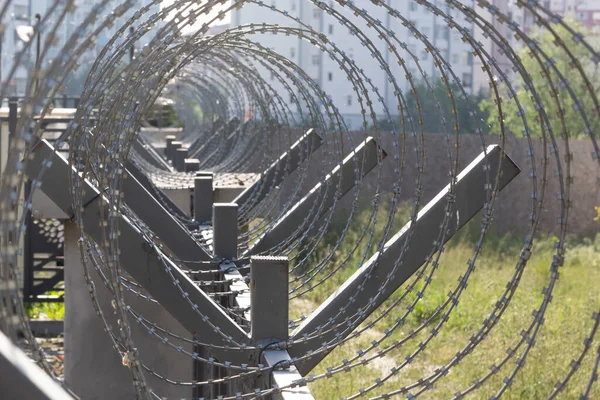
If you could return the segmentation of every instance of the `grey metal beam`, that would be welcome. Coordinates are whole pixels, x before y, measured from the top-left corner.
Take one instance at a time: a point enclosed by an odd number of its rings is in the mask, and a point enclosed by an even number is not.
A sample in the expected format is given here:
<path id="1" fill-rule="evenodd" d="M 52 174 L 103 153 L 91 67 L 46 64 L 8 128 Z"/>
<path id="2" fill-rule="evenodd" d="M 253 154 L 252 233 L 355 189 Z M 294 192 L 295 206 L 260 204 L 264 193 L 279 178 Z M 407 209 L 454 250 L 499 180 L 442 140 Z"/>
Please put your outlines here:
<path id="1" fill-rule="evenodd" d="M 153 193 L 154 189 L 160 191 L 158 188 L 152 189 L 153 184 L 145 173 L 141 171 L 139 167 L 133 163 L 131 160 L 127 162 L 126 167 L 127 172 L 137 180 L 149 193 Z M 184 211 L 180 209 L 178 205 L 165 194 L 160 198 L 167 206 L 171 210 L 177 213 L 181 216 L 187 215 Z"/>
<path id="2" fill-rule="evenodd" d="M 56 382 L 40 368 L 34 364 L 32 360 L 17 347 L 0 331 L 0 398 L 4 400 L 20 400 L 25 399 L 48 400 L 73 400 L 74 398 L 69 394 Z"/>
<path id="3" fill-rule="evenodd" d="M 259 239 L 245 252 L 244 256 L 257 254 L 274 247 L 294 234 L 310 218 L 311 211 L 320 209 L 320 213 L 316 218 L 322 217 L 333 204 L 338 193 L 341 198 L 354 187 L 357 181 L 356 167 L 360 169 L 362 180 L 377 164 L 379 160 L 384 158 L 388 155 L 377 144 L 373 138 L 369 137 L 344 159 L 341 165 L 336 166 L 324 180 L 316 185 L 306 196 L 299 201 L 282 217 Z M 335 191 L 335 186 L 339 181 L 339 189 Z"/>
<path id="4" fill-rule="evenodd" d="M 298 357 L 320 348 L 323 342 L 333 343 L 348 336 L 353 329 L 348 329 L 346 324 L 336 329 L 327 326 L 331 318 L 336 317 L 335 324 L 339 324 L 350 317 L 355 329 L 363 321 L 411 276 L 415 273 L 426 260 L 439 236 L 439 229 L 446 211 L 447 195 L 450 189 L 449 184 L 419 212 L 413 236 L 398 268 L 390 279 L 390 275 L 404 246 L 411 223 L 407 224 L 385 244 L 383 252 L 376 253 L 365 263 L 292 333 L 292 338 L 297 340 L 316 331 L 319 327 L 323 330 L 323 334 L 292 346 L 289 351 L 292 357 Z M 486 205 L 485 187 L 487 183 L 485 167 L 489 165 L 489 176 L 492 181 L 501 167 L 499 190 L 503 189 L 521 172 L 517 165 L 503 153 L 499 146 L 494 145 L 487 147 L 487 155 L 482 153 L 458 175 L 455 187 L 455 207 L 443 242 L 448 240 Z M 322 352 L 296 365 L 303 376 L 308 374 L 328 353 Z M 369 309 L 357 315 L 359 311 L 369 305 Z M 383 283 L 389 278 L 390 280 L 383 289 Z"/>
<path id="5" fill-rule="evenodd" d="M 187 228 L 177 221 L 143 185 L 130 173 L 122 184 L 122 188 L 125 202 L 131 209 L 159 238 L 169 249 L 177 259 L 187 261 L 208 261 L 212 258 L 193 238 Z"/>
<path id="6" fill-rule="evenodd" d="M 124 215 L 119 215 L 120 242 L 120 261 L 122 268 L 186 328 L 196 337 L 204 342 L 226 347 L 230 342 L 212 328 L 211 323 L 238 343 L 248 343 L 249 336 L 221 309 L 202 291 L 195 284 L 177 265 L 166 258 L 166 267 L 152 247 L 144 240 L 140 231 Z M 67 177 L 70 171 L 68 162 L 47 143 L 34 149 L 32 158 L 27 164 L 26 173 L 32 180 L 36 179 L 46 159 L 52 160 L 52 165 L 46 170 L 40 189 L 59 207 L 67 214 L 72 214 L 71 210 L 72 198 Z M 102 243 L 103 237 L 109 237 L 109 233 L 100 228 L 100 202 L 95 200 L 102 195 L 91 183 L 85 181 L 83 204 L 87 204 L 83 217 L 85 233 L 97 243 Z M 247 362 L 254 355 L 244 349 L 232 350 L 214 348 L 212 352 L 220 359 L 238 363 Z M 203 318 L 194 310 L 196 306 L 209 320 Z M 181 286 L 181 292 L 171 283 L 175 280 Z M 104 209 L 104 215 L 108 215 L 108 210 Z"/>
<path id="7" fill-rule="evenodd" d="M 133 149 L 145 160 L 155 167 L 166 171 L 170 171 L 172 169 L 170 167 L 163 157 L 160 156 L 153 147 L 147 144 L 142 143 L 142 140 L 138 138 L 138 139 L 133 142 Z"/>
<path id="8" fill-rule="evenodd" d="M 219 134 L 219 130 L 215 131 L 217 132 L 213 132 L 213 134 L 207 138 L 205 142 L 199 146 L 194 146 L 189 155 L 190 158 L 198 158 L 198 156 L 202 154 L 204 150 L 211 147 L 212 146 L 212 142 L 217 141 L 217 140 L 220 136 Z"/>
<path id="9" fill-rule="evenodd" d="M 297 141 L 285 152 L 262 173 L 260 178 L 237 197 L 234 201 L 242 209 L 251 198 L 254 204 L 258 204 L 268 195 L 270 190 L 276 186 L 280 185 L 284 178 L 298 168 L 303 161 L 304 161 L 322 145 L 322 138 L 316 133 L 314 129 L 310 129 Z"/>
<path id="10" fill-rule="evenodd" d="M 196 158 L 200 155 L 207 152 L 214 152 L 216 146 L 220 144 L 221 140 L 232 132 L 239 124 L 239 119 L 233 117 L 230 121 L 217 127 L 213 127 L 213 131 L 209 137 L 204 141 L 200 147 L 193 146 L 194 151 L 190 151 L 190 158 Z M 203 160 L 207 158 L 205 153 L 202 158 Z M 216 145 L 213 143 L 216 142 Z"/>

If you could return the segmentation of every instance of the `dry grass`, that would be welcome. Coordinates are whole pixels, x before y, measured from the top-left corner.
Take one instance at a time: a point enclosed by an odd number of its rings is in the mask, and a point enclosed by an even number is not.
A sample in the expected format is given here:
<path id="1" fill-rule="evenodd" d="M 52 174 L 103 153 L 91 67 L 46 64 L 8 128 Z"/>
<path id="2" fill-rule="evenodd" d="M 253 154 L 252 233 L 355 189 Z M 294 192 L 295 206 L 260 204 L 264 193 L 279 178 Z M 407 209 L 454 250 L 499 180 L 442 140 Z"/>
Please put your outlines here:
<path id="1" fill-rule="evenodd" d="M 552 391 L 555 384 L 567 374 L 572 360 L 579 356 L 593 323 L 592 314 L 600 309 L 600 292 L 597 287 L 600 280 L 600 235 L 597 239 L 583 238 L 569 240 L 566 260 L 544 323 L 524 366 L 517 375 L 505 399 L 545 399 Z M 487 237 L 475 270 L 457 308 L 453 312 L 441 331 L 418 357 L 382 386 L 366 393 L 364 397 L 370 398 L 416 382 L 450 361 L 455 354 L 466 345 L 490 312 L 513 274 L 522 243 L 522 237 Z M 532 322 L 532 310 L 539 308 L 542 297 L 542 289 L 548 286 L 555 237 L 545 237 L 536 240 L 532 257 L 527 266 L 515 296 L 502 318 L 489 335 L 479 346 L 421 397 L 428 399 L 452 398 L 455 393 L 466 388 L 489 372 L 491 366 L 500 362 L 521 337 L 520 333 Z M 475 221 L 447 245 L 440 261 L 440 268 L 434 275 L 432 283 L 403 326 L 381 345 L 380 349 L 403 337 L 428 319 L 445 299 L 448 292 L 456 286 L 458 278 L 465 273 L 467 260 L 472 257 L 477 227 Z M 310 386 L 316 399 L 337 399 L 351 396 L 372 385 L 404 361 L 428 335 L 430 328 L 383 357 L 349 371 L 337 374 L 330 378 L 316 380 Z M 333 351 L 312 373 L 318 374 L 369 347 L 372 340 L 383 337 L 383 331 L 404 313 L 412 297 L 408 296 L 407 300 L 398 305 L 390 314 L 360 337 Z M 291 308 L 296 317 L 301 314 L 306 315 L 319 304 L 355 270 L 360 259 L 358 254 L 340 272 L 300 300 L 293 300 Z M 559 398 L 578 399 L 590 376 L 592 366 L 600 340 L 596 340 L 581 367 Z M 516 365 L 513 357 L 502 370 L 467 398 L 486 399 L 495 394 Z M 323 256 L 332 242 L 325 240 L 316 259 Z M 589 399 L 600 398 L 600 390 L 597 384 Z M 364 226 L 366 213 L 357 218 L 356 226 Z M 345 244 L 338 251 L 340 257 L 350 250 Z M 349 234 L 351 243 L 358 234 L 355 228 Z M 400 288 L 391 298 L 397 298 L 405 288 Z"/>

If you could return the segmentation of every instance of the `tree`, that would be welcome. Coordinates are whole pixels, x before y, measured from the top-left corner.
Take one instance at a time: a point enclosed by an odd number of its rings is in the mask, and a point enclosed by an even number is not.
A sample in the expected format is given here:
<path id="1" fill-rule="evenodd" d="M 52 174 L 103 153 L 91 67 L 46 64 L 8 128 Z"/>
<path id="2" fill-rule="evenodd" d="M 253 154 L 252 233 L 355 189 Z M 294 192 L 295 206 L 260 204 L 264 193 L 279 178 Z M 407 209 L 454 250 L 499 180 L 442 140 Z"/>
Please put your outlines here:
<path id="1" fill-rule="evenodd" d="M 580 113 L 573 108 L 574 101 L 570 96 L 567 87 L 560 87 L 560 78 L 557 72 L 549 70 L 549 79 L 543 72 L 543 68 L 526 46 L 519 53 L 520 58 L 532 84 L 541 100 L 541 104 L 549 118 L 550 125 L 555 136 L 560 138 L 563 134 L 562 121 L 558 106 L 552 95 L 552 87 L 556 88 L 564 116 L 564 120 L 569 136 L 578 138 L 587 137 L 584 121 Z M 531 33 L 542 51 L 553 60 L 558 70 L 567 80 L 570 88 L 583 107 L 593 129 L 597 130 L 599 123 L 590 91 L 584 85 L 584 78 L 574 67 L 566 51 L 557 47 L 554 36 L 547 30 L 539 30 Z M 511 82 L 523 109 L 531 136 L 538 137 L 542 135 L 542 124 L 530 91 L 525 89 L 525 81 L 521 75 L 516 74 Z M 598 72 L 590 52 L 582 45 L 576 45 L 572 40 L 572 34 L 555 23 L 552 27 L 559 35 L 579 62 L 590 79 L 594 93 L 599 94 Z M 520 136 L 524 135 L 524 121 L 519 117 L 517 104 L 514 99 L 509 99 L 507 85 L 499 85 L 502 96 L 502 109 L 505 132 Z M 494 96 L 479 103 L 481 110 L 489 114 L 488 121 L 493 134 L 501 134 L 499 113 Z M 584 35 L 585 31 L 581 25 L 573 21 L 565 21 L 570 26 Z M 547 61 L 540 56 L 543 62 Z"/>
<path id="2" fill-rule="evenodd" d="M 478 113 L 478 106 L 483 97 L 482 93 L 469 96 L 469 102 L 463 95 L 458 85 L 454 84 L 449 85 L 449 89 L 440 79 L 433 85 L 433 94 L 423 82 L 416 87 L 416 95 L 411 92 L 406 96 L 406 100 L 409 112 L 415 121 L 418 121 L 417 105 L 419 104 L 422 111 L 423 121 L 423 129 L 424 133 L 444 133 L 442 117 L 446 122 L 446 131 L 450 134 L 454 132 L 453 127 L 455 120 L 453 116 L 453 104 L 451 98 L 448 93 L 448 90 L 452 91 L 454 99 L 454 105 L 457 115 L 460 134 L 474 134 L 477 130 L 477 124 L 475 118 L 479 119 L 479 127 L 482 129 L 483 133 L 487 133 L 487 125 L 486 120 L 488 116 L 486 111 L 482 110 Z M 437 111 L 437 101 L 440 106 L 440 111 Z M 477 114 L 474 119 L 471 115 L 472 112 Z"/>
<path id="3" fill-rule="evenodd" d="M 422 109 L 423 133 L 444 133 L 443 118 L 446 122 L 446 132 L 452 135 L 454 122 L 452 101 L 448 93 L 448 88 L 440 79 L 432 85 L 433 93 L 423 82 L 415 86 L 415 94 L 411 91 L 406 94 L 405 98 L 407 107 L 404 112 L 409 114 L 413 120 L 416 129 L 418 130 L 419 115 L 418 108 Z M 457 114 L 460 134 L 474 134 L 477 130 L 476 117 L 479 121 L 479 126 L 485 134 L 489 130 L 487 122 L 488 115 L 486 110 L 480 110 L 479 104 L 485 96 L 481 93 L 469 96 L 469 101 L 465 98 L 457 85 L 453 84 L 449 86 L 454 98 L 454 104 Z M 388 130 L 392 127 L 388 120 L 377 121 L 380 130 Z M 396 129 L 400 128 L 400 120 L 393 122 Z M 411 129 L 406 117 L 407 129 Z M 471 112 L 476 114 L 475 118 L 471 117 Z M 441 107 L 437 111 L 437 101 Z"/>

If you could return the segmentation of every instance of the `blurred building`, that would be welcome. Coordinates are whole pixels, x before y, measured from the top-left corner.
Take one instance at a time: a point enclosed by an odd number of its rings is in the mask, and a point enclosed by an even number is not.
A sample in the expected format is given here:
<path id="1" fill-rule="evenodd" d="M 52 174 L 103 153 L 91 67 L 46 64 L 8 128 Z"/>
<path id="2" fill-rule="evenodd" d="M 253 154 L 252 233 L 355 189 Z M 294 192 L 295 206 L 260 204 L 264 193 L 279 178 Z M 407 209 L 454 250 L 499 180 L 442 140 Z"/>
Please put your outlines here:
<path id="1" fill-rule="evenodd" d="M 19 36 L 19 32 L 23 32 L 23 27 L 35 25 L 35 14 L 45 15 L 50 6 L 54 4 L 55 0 L 13 0 L 3 21 L 4 31 L 0 46 L 0 77 L 4 83 L 9 75 L 16 56 L 20 53 L 24 46 L 23 35 Z M 48 50 L 42 60 L 43 65 L 47 65 L 60 54 L 67 41 L 88 16 L 99 2 L 95 0 L 75 0 L 76 9 L 71 13 L 67 13 L 57 29 L 57 43 Z M 134 12 L 141 7 L 151 3 L 151 0 L 138 0 L 135 7 L 120 17 L 112 27 L 103 30 L 96 38 L 95 45 L 86 51 L 78 61 L 80 65 L 80 74 L 84 75 L 109 40 L 128 19 L 132 17 Z M 29 74 L 29 69 L 35 64 L 35 43 L 8 83 L 10 86 L 9 95 L 24 96 Z M 102 15 L 107 16 L 117 6 L 121 4 L 122 0 L 110 0 Z M 89 34 L 103 22 L 106 18 L 100 17 L 86 29 L 86 35 Z M 56 12 L 49 17 L 47 27 L 51 27 L 60 13 Z M 135 46 L 139 48 L 149 41 L 152 36 L 150 34 Z M 149 11 L 148 15 L 159 11 L 159 6 L 152 6 Z M 41 39 L 43 45 L 45 38 L 43 33 Z M 64 2 L 58 9 L 62 9 Z"/>
<path id="2" fill-rule="evenodd" d="M 596 35 L 600 34 L 600 0 L 544 0 L 538 2 L 551 12 L 560 16 L 570 18 L 577 21 L 587 29 L 589 34 Z M 529 33 L 535 27 L 535 18 L 532 12 L 524 8 L 519 8 L 513 5 L 512 10 L 515 21 L 520 24 L 525 32 Z"/>
<path id="3" fill-rule="evenodd" d="M 274 24 L 287 27 L 301 28 L 296 19 L 322 33 L 352 60 L 371 80 L 372 87 L 367 83 L 373 109 L 379 118 L 384 117 L 384 103 L 394 119 L 398 117 L 396 90 L 383 71 L 379 74 L 372 71 L 381 71 L 381 64 L 376 57 L 361 41 L 351 25 L 342 24 L 331 15 L 305 0 L 275 0 L 265 2 L 266 8 L 253 4 L 247 4 L 232 13 L 231 22 L 233 26 L 261 23 Z M 245 36 L 294 62 L 311 77 L 334 102 L 351 130 L 362 126 L 362 110 L 355 84 L 349 81 L 346 71 L 341 70 L 338 62 L 305 39 L 293 35 L 261 33 L 258 29 L 256 34 Z M 460 33 L 449 28 L 443 18 L 434 16 L 432 12 L 413 1 L 395 1 L 388 0 L 387 4 L 395 8 L 420 31 L 450 64 L 456 76 L 469 94 L 473 92 L 474 78 L 474 65 L 469 45 L 463 42 Z M 374 29 L 335 2 L 330 0 L 329 5 L 367 34 L 367 38 L 379 52 L 382 62 L 389 66 L 399 89 L 405 94 L 411 89 L 406 76 L 408 72 L 418 81 L 422 78 L 418 65 L 399 44 L 395 45 L 399 54 L 406 61 L 406 71 L 399 63 L 391 48 L 380 38 Z M 425 50 L 425 46 L 396 18 L 392 18 L 385 9 L 367 1 L 354 3 L 363 9 L 370 17 L 380 21 L 385 28 L 395 33 L 395 37 L 405 44 L 418 60 L 418 64 L 432 84 L 440 74 L 430 53 Z M 438 7 L 452 16 L 459 25 L 473 28 L 473 24 L 465 20 L 464 16 L 438 0 Z M 262 74 L 278 93 L 289 93 L 273 74 L 263 67 L 258 67 Z M 270 10 L 271 5 L 276 6 L 281 12 Z M 465 4 L 473 5 L 475 1 L 465 0 Z M 367 108 L 367 117 L 372 112 Z"/>

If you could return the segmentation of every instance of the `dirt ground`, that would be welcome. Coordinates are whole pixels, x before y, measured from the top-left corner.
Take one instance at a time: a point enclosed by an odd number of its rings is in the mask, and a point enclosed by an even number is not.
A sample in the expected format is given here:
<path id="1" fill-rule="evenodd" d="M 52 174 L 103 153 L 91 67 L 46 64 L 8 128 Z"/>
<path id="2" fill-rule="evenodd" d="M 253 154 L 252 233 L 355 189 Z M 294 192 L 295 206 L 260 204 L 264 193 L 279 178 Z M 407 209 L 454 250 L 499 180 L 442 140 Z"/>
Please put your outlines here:
<path id="1" fill-rule="evenodd" d="M 64 376 L 64 338 L 36 338 L 37 343 L 44 351 L 47 360 L 54 370 L 55 375 L 62 380 Z M 24 339 L 19 339 L 17 344 L 30 358 L 32 353 L 28 342 Z"/>

